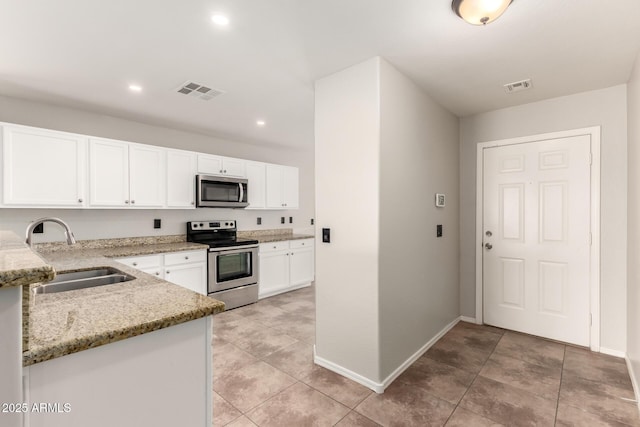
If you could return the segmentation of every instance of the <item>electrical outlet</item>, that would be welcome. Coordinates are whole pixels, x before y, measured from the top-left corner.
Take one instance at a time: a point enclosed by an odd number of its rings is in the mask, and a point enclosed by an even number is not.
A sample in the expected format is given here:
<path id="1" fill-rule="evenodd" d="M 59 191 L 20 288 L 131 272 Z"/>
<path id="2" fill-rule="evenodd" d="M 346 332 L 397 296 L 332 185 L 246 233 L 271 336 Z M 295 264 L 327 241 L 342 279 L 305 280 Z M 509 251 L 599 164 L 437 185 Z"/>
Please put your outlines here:
<path id="1" fill-rule="evenodd" d="M 262 223 L 262 219 L 261 217 L 257 217 L 257 225 L 261 225 Z"/>
<path id="2" fill-rule="evenodd" d="M 436 237 L 442 237 L 443 233 L 443 226 L 440 224 L 438 224 L 437 227 Z"/>
<path id="3" fill-rule="evenodd" d="M 154 219 L 154 229 L 160 229 L 161 227 L 161 219 Z"/>
<path id="4" fill-rule="evenodd" d="M 281 217 L 281 224 L 285 224 L 285 217 Z"/>
<path id="5" fill-rule="evenodd" d="M 289 222 L 290 224 L 293 223 L 293 217 L 290 216 L 289 218 Z"/>
<path id="6" fill-rule="evenodd" d="M 330 228 L 322 228 L 322 242 L 326 243 L 330 243 Z"/>
<path id="7" fill-rule="evenodd" d="M 314 220 L 312 217 L 310 220 L 310 225 L 314 225 Z"/>

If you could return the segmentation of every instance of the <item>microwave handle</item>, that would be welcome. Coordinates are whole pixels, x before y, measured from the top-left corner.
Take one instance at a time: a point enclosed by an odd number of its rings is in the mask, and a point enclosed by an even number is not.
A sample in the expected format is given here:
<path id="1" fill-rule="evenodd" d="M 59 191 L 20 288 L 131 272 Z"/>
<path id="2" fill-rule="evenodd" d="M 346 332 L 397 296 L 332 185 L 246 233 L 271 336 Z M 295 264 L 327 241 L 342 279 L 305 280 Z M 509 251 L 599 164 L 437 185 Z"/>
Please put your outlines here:
<path id="1" fill-rule="evenodd" d="M 238 202 L 243 202 L 244 196 L 244 189 L 242 183 L 238 183 L 240 191 L 239 195 L 239 199 Z"/>

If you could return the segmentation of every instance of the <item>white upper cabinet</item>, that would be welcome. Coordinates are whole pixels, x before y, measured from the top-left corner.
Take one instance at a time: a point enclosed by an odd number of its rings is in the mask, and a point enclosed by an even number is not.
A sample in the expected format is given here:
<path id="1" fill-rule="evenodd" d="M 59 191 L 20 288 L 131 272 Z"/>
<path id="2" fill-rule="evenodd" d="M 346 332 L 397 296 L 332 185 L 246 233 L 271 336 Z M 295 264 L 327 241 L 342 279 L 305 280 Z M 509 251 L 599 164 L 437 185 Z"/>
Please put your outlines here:
<path id="1" fill-rule="evenodd" d="M 165 163 L 166 150 L 155 146 L 136 144 L 130 144 L 129 149 L 130 205 L 133 207 L 163 207 L 166 199 L 165 190 L 166 170 Z"/>
<path id="2" fill-rule="evenodd" d="M 86 159 L 86 138 L 80 135 L 19 126 L 4 125 L 2 129 L 3 205 L 16 206 L 80 208 L 84 206 Z"/>
<path id="3" fill-rule="evenodd" d="M 197 157 L 196 153 L 178 150 L 167 150 L 167 172 L 166 177 L 167 199 L 167 207 L 172 208 L 195 208 L 195 179 L 197 164 Z"/>
<path id="4" fill-rule="evenodd" d="M 249 206 L 245 209 L 264 209 L 266 206 L 266 163 L 247 161 L 246 164 L 246 176 L 248 180 L 248 198 Z"/>
<path id="5" fill-rule="evenodd" d="M 244 178 L 246 176 L 245 165 L 245 160 L 233 158 L 210 155 L 198 154 L 198 173 L 203 174 Z"/>
<path id="6" fill-rule="evenodd" d="M 298 187 L 299 189 L 298 178 L 298 169 L 294 167 L 278 165 L 266 164 L 266 207 L 269 209 L 297 209 L 299 204 Z"/>
<path id="7" fill-rule="evenodd" d="M 163 207 L 165 198 L 164 185 L 165 179 L 164 150 L 158 147 L 108 140 L 91 138 L 89 142 L 90 200 L 90 206 L 95 207 Z"/>

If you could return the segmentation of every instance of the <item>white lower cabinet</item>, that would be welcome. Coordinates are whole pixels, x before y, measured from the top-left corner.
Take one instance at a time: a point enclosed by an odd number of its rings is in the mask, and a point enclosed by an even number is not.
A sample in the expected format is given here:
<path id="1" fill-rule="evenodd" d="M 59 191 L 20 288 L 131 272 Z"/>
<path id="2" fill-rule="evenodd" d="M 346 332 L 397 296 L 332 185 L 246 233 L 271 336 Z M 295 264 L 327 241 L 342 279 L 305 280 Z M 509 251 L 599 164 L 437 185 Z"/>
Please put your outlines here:
<path id="1" fill-rule="evenodd" d="M 163 427 L 186 426 L 212 426 L 212 411 L 211 316 L 198 319 L 28 366 L 23 369 L 27 407 L 53 406 L 53 410 L 28 411 L 24 426 L 35 427 L 61 427 L 76 426 L 109 427 L 115 426 L 124 427 L 152 426 Z M 0 420 L 0 425 L 6 426 L 19 424 L 4 424 Z"/>
<path id="2" fill-rule="evenodd" d="M 189 251 L 152 255 L 132 257 L 116 259 L 121 263 L 140 270 L 144 272 L 204 295 L 207 295 L 207 250 L 197 250 L 195 251 Z"/>
<path id="3" fill-rule="evenodd" d="M 314 279 L 314 239 L 304 239 L 260 244 L 260 267 L 259 298 L 264 298 L 284 292 L 309 285 Z"/>

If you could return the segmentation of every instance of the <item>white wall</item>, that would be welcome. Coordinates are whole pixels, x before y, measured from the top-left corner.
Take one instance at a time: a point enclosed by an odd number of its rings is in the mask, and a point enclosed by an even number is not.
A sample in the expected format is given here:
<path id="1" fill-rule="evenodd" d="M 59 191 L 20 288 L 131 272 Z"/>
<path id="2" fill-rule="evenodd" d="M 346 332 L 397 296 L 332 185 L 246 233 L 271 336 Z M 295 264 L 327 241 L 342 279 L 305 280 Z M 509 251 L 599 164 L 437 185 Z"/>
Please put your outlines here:
<path id="1" fill-rule="evenodd" d="M 635 382 L 636 386 L 640 385 L 640 255 L 640 123 L 640 55 L 639 55 L 627 87 L 628 117 L 628 215 L 628 251 L 627 312 L 627 356 L 631 363 L 631 374 Z M 640 389 L 635 391 L 640 394 Z"/>
<path id="2" fill-rule="evenodd" d="M 381 80 L 380 227 L 379 269 L 380 273 L 381 376 L 385 378 L 421 348 L 447 325 L 459 316 L 459 275 L 458 142 L 458 118 L 437 104 L 414 83 L 383 60 L 381 64 Z M 447 202 L 445 208 L 435 208 L 435 193 L 445 193 Z M 436 238 L 436 224 L 443 224 L 443 237 Z"/>
<path id="3" fill-rule="evenodd" d="M 599 125 L 601 130 L 601 346 L 607 349 L 624 351 L 626 347 L 626 315 L 627 183 L 627 124 L 626 85 L 621 85 L 605 89 L 592 91 L 499 110 L 462 118 L 460 129 L 460 233 L 461 251 L 460 282 L 461 312 L 463 316 L 475 317 L 475 207 L 476 171 L 476 144 L 482 142 Z"/>
<path id="4" fill-rule="evenodd" d="M 13 98 L 0 96 L 0 121 L 116 139 L 153 145 L 176 148 L 293 166 L 298 166 L 300 175 L 300 209 L 288 211 L 255 211 L 223 209 L 170 210 L 102 210 L 0 209 L 0 228 L 13 231 L 21 235 L 30 221 L 43 216 L 59 216 L 68 221 L 79 240 L 102 238 L 180 234 L 185 233 L 185 221 L 211 219 L 234 219 L 238 221 L 238 228 L 243 230 L 291 227 L 314 233 L 309 220 L 314 217 L 314 158 L 313 147 L 298 149 L 250 144 L 136 122 L 121 118 L 97 114 L 90 112 Z M 45 234 L 37 237 L 36 241 L 60 240 L 64 236 L 57 226 L 45 226 Z M 158 230 L 153 229 L 153 218 L 163 219 L 163 228 Z M 286 224 L 280 225 L 280 216 L 286 216 Z M 262 225 L 256 225 L 256 217 L 262 217 Z M 293 224 L 288 223 L 289 216 L 293 216 Z"/>
<path id="5" fill-rule="evenodd" d="M 316 82 L 315 113 L 316 211 L 317 218 L 316 271 L 316 352 L 317 356 L 374 381 L 379 382 L 379 315 L 378 311 L 379 197 L 380 158 L 379 133 L 379 58 L 374 58 Z M 331 228 L 331 243 L 322 243 L 321 228 Z"/>

